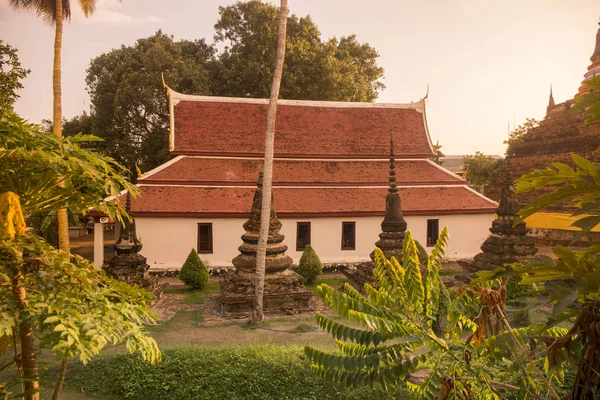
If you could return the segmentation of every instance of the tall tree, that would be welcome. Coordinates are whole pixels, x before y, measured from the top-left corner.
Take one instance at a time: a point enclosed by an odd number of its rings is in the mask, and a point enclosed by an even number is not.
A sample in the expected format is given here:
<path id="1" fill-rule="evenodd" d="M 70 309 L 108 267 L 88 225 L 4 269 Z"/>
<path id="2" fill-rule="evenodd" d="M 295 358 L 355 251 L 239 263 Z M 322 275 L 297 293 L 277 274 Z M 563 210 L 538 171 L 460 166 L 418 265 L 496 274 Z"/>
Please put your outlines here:
<path id="1" fill-rule="evenodd" d="M 496 177 L 503 165 L 503 160 L 495 158 L 477 151 L 475 155 L 463 156 L 464 173 L 464 177 L 469 184 L 478 188 L 483 192 L 484 187 L 493 183 Z"/>
<path id="2" fill-rule="evenodd" d="M 262 195 L 261 223 L 257 249 L 256 281 L 255 290 L 255 307 L 252 318 L 252 322 L 256 324 L 262 323 L 264 319 L 263 306 L 263 300 L 266 258 L 266 248 L 271 215 L 272 185 L 274 151 L 275 129 L 277 106 L 282 76 L 286 45 L 286 35 L 288 8 L 288 0 L 281 0 L 279 16 L 278 41 L 276 58 L 267 114 L 267 123 L 265 143 L 264 172 Z"/>
<path id="3" fill-rule="evenodd" d="M 174 41 L 172 37 L 158 31 L 153 36 L 139 40 L 132 46 L 123 46 L 93 59 L 87 72 L 87 87 L 91 97 L 92 115 L 94 120 L 93 133 L 105 140 L 101 145 L 105 153 L 125 165 L 139 164 L 142 170 L 151 169 L 169 160 L 168 140 L 169 124 L 168 106 L 161 78 L 161 72 L 170 87 L 176 91 L 188 94 L 209 94 L 209 76 L 207 66 L 216 50 L 203 40 L 189 41 Z"/>
<path id="4" fill-rule="evenodd" d="M 70 0 L 10 0 L 10 4 L 16 9 L 24 9 L 35 12 L 38 16 L 42 16 L 47 21 L 55 26 L 54 52 L 53 73 L 53 131 L 56 136 L 62 137 L 62 114 L 61 81 L 61 56 L 62 46 L 63 24 L 63 20 L 69 20 L 71 16 Z M 69 251 L 69 246 L 68 217 L 66 209 L 59 209 L 57 213 L 58 223 L 59 249 Z M 94 11 L 97 0 L 78 0 L 83 12 L 86 17 L 90 16 Z M 58 185 L 64 187 L 65 183 L 63 179 L 58 177 Z"/>
<path id="5" fill-rule="evenodd" d="M 378 53 L 368 43 L 360 44 L 355 35 L 323 41 L 317 27 L 309 16 L 301 17 L 292 14 L 288 19 L 286 53 L 283 70 L 283 82 L 281 88 L 281 98 L 292 99 L 350 101 L 374 101 L 384 86 L 380 81 L 383 76 L 383 69 L 377 65 Z M 278 9 L 273 5 L 256 0 L 246 2 L 238 2 L 233 5 L 219 8 L 220 17 L 215 26 L 215 41 L 225 43 L 225 48 L 212 68 L 211 87 L 212 94 L 231 96 L 266 98 L 269 94 L 273 71 L 265 66 L 276 61 L 277 39 Z"/>
<path id="6" fill-rule="evenodd" d="M 21 80 L 25 78 L 30 72 L 30 70 L 22 68 L 17 53 L 17 49 L 0 40 L 0 110 L 12 109 L 14 103 L 19 97 L 17 91 L 23 87 Z"/>

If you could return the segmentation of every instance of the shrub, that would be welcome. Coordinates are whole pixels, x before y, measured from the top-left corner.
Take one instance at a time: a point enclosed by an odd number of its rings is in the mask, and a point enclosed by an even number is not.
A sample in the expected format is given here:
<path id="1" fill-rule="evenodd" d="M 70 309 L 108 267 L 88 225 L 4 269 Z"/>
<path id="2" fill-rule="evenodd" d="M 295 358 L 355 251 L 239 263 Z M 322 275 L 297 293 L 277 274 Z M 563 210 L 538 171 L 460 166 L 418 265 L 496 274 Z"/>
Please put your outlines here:
<path id="1" fill-rule="evenodd" d="M 99 357 L 85 366 L 73 362 L 66 384 L 67 392 L 85 392 L 90 398 L 115 399 L 138 399 L 153 400 L 188 399 L 219 400 L 223 399 L 266 400 L 272 399 L 407 400 L 409 395 L 403 384 L 389 392 L 379 385 L 353 389 L 329 382 L 311 372 L 309 363 L 299 347 L 253 346 L 231 346 L 218 348 L 198 347 L 173 348 L 164 350 L 163 361 L 154 367 L 143 362 L 140 357 L 122 354 Z"/>
<path id="2" fill-rule="evenodd" d="M 311 284 L 315 282 L 317 276 L 322 273 L 322 264 L 320 259 L 311 245 L 307 245 L 300 259 L 298 270 L 298 273 L 303 277 L 306 284 Z"/>
<path id="3" fill-rule="evenodd" d="M 203 289 L 208 281 L 208 272 L 195 249 L 192 249 L 181 269 L 179 276 L 186 286 L 188 286 L 194 289 Z"/>

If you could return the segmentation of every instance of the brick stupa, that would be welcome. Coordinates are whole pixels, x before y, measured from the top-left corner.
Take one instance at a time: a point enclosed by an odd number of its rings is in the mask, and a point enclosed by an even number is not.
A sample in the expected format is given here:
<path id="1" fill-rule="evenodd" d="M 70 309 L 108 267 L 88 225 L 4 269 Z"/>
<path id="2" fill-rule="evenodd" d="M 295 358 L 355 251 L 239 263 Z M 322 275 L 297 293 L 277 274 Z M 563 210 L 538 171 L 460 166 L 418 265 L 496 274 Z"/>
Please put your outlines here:
<path id="1" fill-rule="evenodd" d="M 514 224 L 519 218 L 517 214 L 519 207 L 514 192 L 509 160 L 507 159 L 507 172 L 504 177 L 499 205 L 496 211 L 497 217 L 492 223 L 490 230 L 491 234 L 481 246 L 481 252 L 475 256 L 473 262 L 458 262 L 462 266 L 473 273 L 481 270 L 492 270 L 505 264 L 521 261 L 534 257 L 538 250 L 535 246 L 534 239 L 528 235 L 529 230 L 524 221 Z"/>
<path id="2" fill-rule="evenodd" d="M 103 268 L 109 276 L 132 285 L 136 285 L 154 294 L 156 299 L 160 298 L 168 283 L 160 284 L 157 277 L 150 276 L 148 272 L 150 265 L 147 264 L 147 259 L 139 253 L 143 246 L 137 237 L 135 220 L 131 215 L 131 196 L 127 192 L 126 201 L 126 211 L 131 219 L 125 219 L 121 225 L 118 239 L 114 245 L 115 254 L 108 263 Z"/>
<path id="3" fill-rule="evenodd" d="M 267 242 L 264 293 L 264 309 L 265 313 L 282 312 L 294 312 L 310 310 L 309 301 L 312 297 L 312 292 L 306 289 L 300 276 L 289 268 L 294 260 L 285 254 L 287 247 L 283 242 L 285 237 L 280 232 L 282 224 L 275 214 L 274 201 L 272 197 L 270 221 Z M 250 216 L 247 222 L 243 225 L 246 232 L 242 237 L 243 244 L 239 248 L 240 254 L 232 260 L 235 269 L 226 274 L 221 284 L 221 312 L 228 315 L 239 315 L 251 312 L 254 306 L 256 271 L 256 256 L 260 227 L 262 200 L 262 171 L 259 178 L 253 200 Z"/>

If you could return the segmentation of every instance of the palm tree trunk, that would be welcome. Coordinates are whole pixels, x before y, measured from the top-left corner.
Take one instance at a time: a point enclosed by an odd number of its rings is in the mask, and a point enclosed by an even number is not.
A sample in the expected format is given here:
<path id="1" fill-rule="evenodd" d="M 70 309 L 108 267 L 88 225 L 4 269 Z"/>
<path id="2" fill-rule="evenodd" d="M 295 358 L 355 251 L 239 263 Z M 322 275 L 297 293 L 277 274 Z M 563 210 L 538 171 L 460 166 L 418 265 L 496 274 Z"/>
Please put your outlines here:
<path id="1" fill-rule="evenodd" d="M 255 288 L 255 306 L 251 321 L 255 324 L 259 324 L 263 322 L 264 318 L 264 307 L 263 300 L 265 273 L 266 255 L 266 249 L 270 220 L 270 214 L 271 204 L 274 148 L 276 113 L 285 54 L 286 34 L 288 10 L 288 0 L 281 0 L 280 7 L 278 39 L 277 54 L 275 67 L 271 89 L 267 118 L 267 123 L 265 143 L 265 158 L 264 156 L 261 220 L 261 224 L 257 249 L 256 281 Z"/>
<path id="2" fill-rule="evenodd" d="M 61 87 L 61 55 L 62 45 L 63 23 L 63 0 L 56 0 L 55 30 L 54 53 L 53 78 L 53 132 L 57 137 L 62 137 L 62 110 Z M 57 213 L 57 217 L 59 244 L 59 249 L 66 251 L 70 250 L 69 235 L 68 217 L 66 208 L 60 208 Z M 64 187 L 64 183 L 59 176 L 58 186 Z"/>

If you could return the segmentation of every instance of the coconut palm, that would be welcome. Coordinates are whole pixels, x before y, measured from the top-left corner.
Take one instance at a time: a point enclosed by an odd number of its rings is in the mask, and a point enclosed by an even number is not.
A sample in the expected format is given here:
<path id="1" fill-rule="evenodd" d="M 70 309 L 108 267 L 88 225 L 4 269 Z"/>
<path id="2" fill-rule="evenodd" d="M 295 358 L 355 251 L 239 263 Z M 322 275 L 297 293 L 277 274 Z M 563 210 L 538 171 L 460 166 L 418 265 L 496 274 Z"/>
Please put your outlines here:
<path id="1" fill-rule="evenodd" d="M 267 239 L 269 227 L 272 192 L 272 183 L 274 148 L 275 125 L 276 117 L 277 105 L 284 61 L 288 10 L 288 0 L 281 0 L 280 5 L 279 23 L 278 42 L 276 60 L 267 115 L 267 123 L 265 145 L 264 170 L 262 196 L 261 224 L 257 249 L 256 281 L 255 290 L 255 306 L 252 318 L 253 324 L 260 324 L 264 320 L 263 303 Z"/>
<path id="2" fill-rule="evenodd" d="M 22 9 L 34 12 L 39 16 L 43 17 L 46 21 L 55 26 L 54 54 L 53 73 L 53 133 L 57 136 L 62 136 L 62 111 L 61 88 L 61 57 L 63 25 L 63 20 L 69 20 L 71 16 L 71 7 L 70 0 L 9 0 L 11 6 L 15 9 Z M 61 250 L 69 251 L 68 215 L 66 209 L 59 209 L 57 213 L 58 226 L 59 246 Z M 98 0 L 79 0 L 79 4 L 86 18 L 93 13 Z M 59 178 L 58 185 L 64 187 L 64 181 Z"/>

